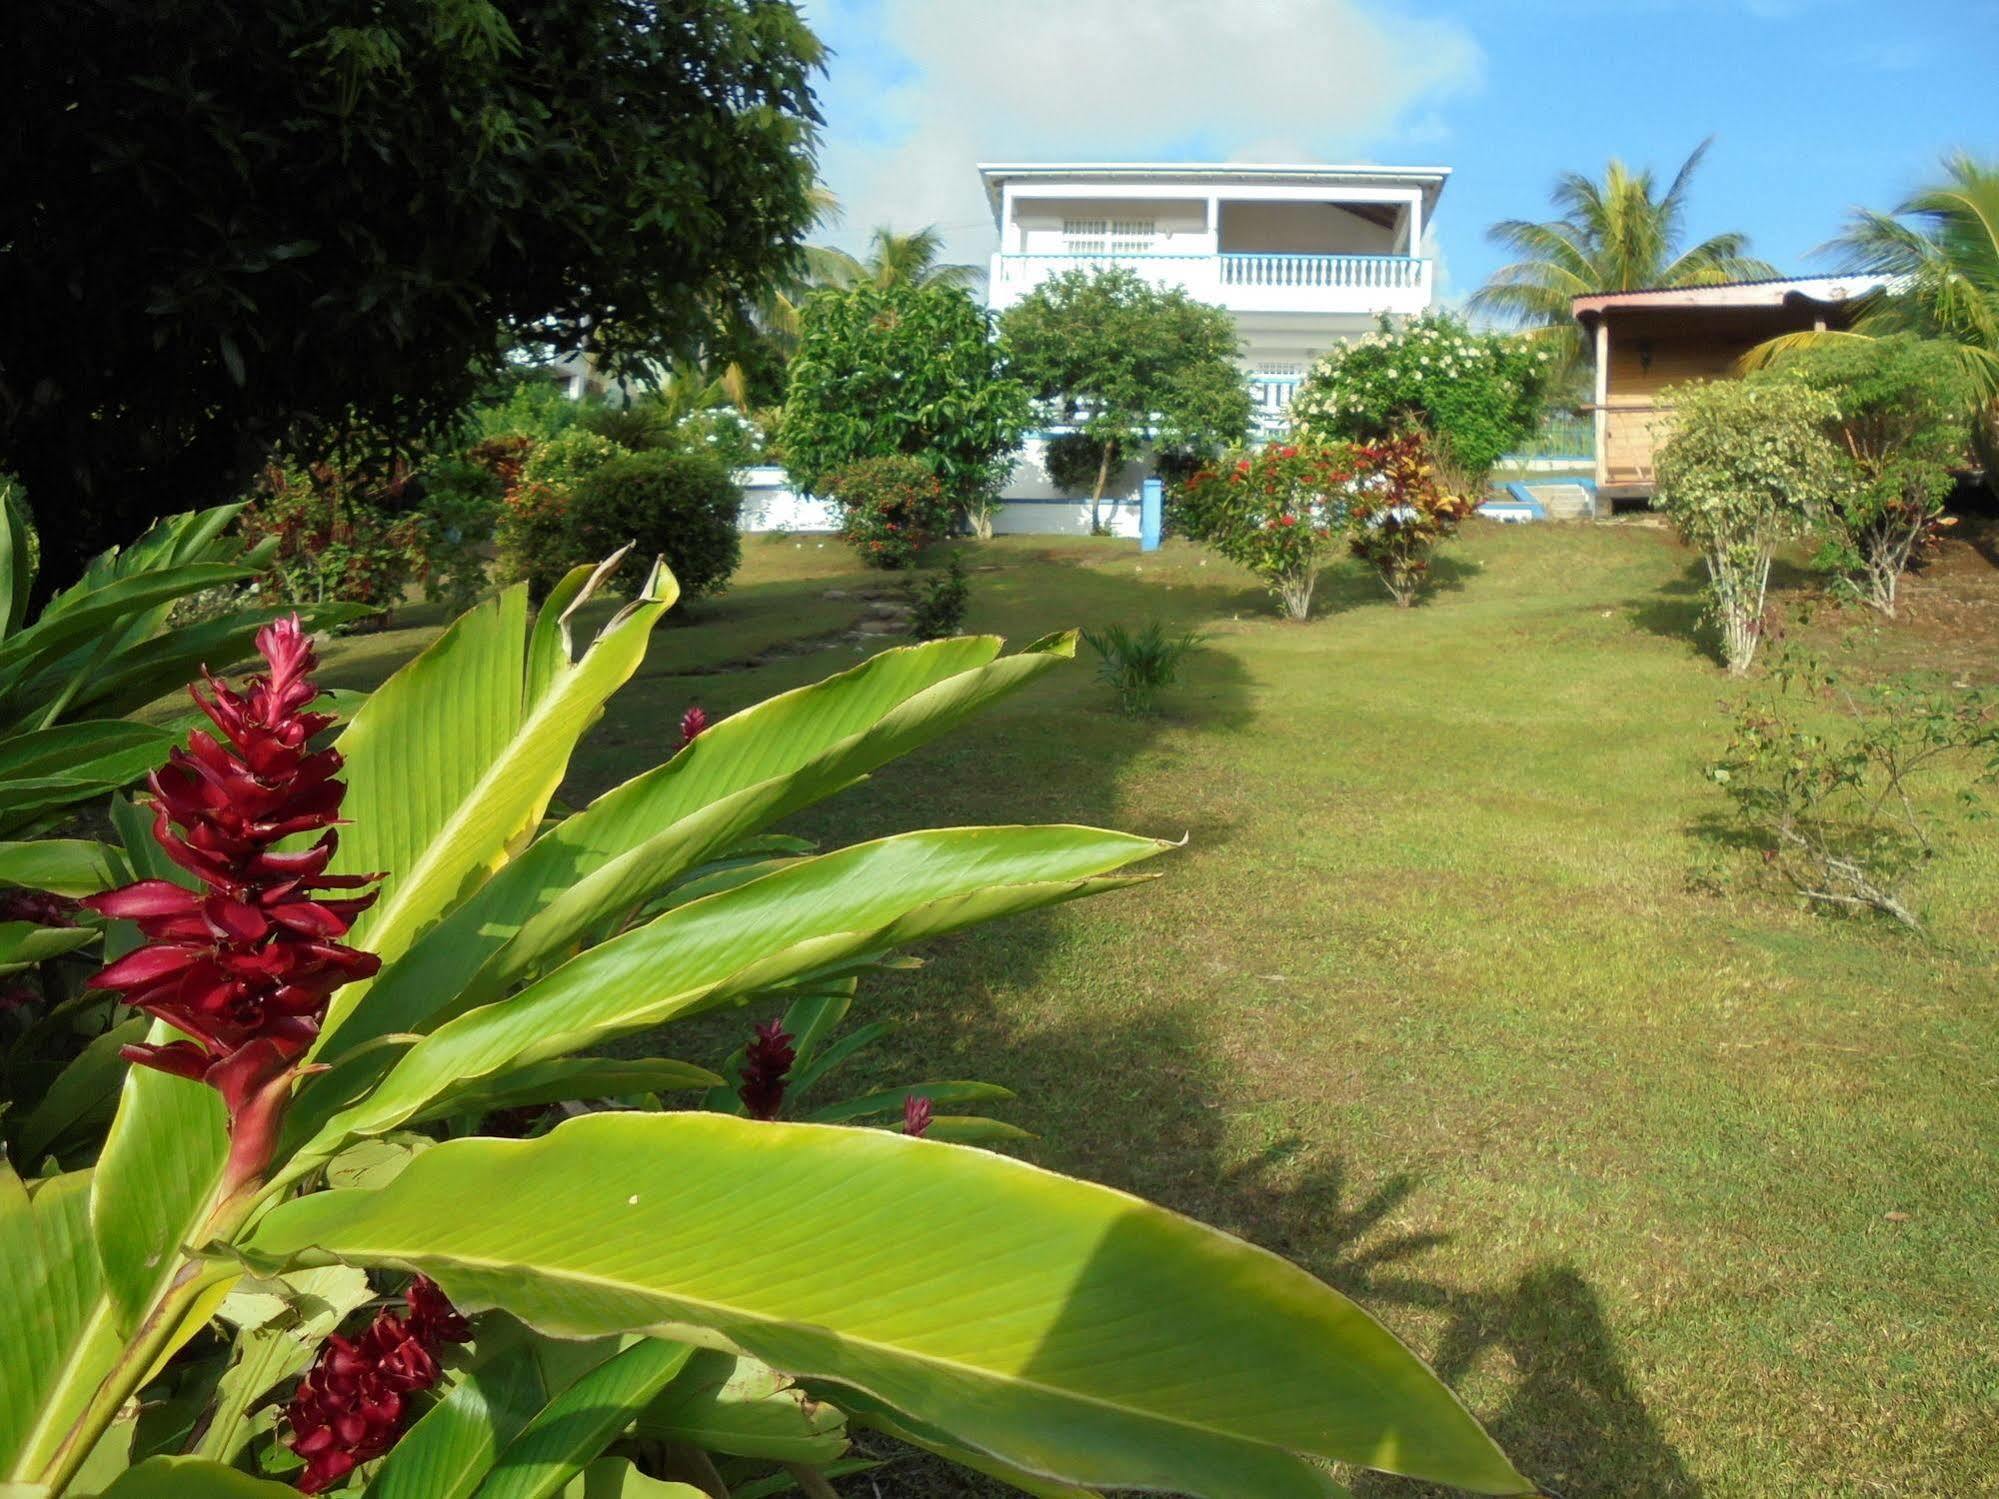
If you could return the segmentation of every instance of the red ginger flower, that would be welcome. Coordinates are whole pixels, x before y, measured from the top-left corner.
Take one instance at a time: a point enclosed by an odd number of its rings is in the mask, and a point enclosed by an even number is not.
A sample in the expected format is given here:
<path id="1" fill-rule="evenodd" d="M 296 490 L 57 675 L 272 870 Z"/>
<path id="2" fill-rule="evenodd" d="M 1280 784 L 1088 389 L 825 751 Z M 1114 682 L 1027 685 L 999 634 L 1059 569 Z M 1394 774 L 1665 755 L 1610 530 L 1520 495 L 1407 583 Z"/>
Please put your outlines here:
<path id="1" fill-rule="evenodd" d="M 297 1485 L 305 1494 L 316 1494 L 342 1481 L 357 1465 L 385 1454 L 401 1434 L 410 1412 L 407 1396 L 432 1387 L 439 1375 L 434 1351 L 441 1342 L 465 1342 L 472 1336 L 470 1327 L 432 1280 L 418 1275 L 406 1292 L 407 1318 L 383 1308 L 359 1339 L 330 1335 L 287 1407 L 291 1449 L 307 1463 Z"/>
<path id="2" fill-rule="evenodd" d="M 681 747 L 686 747 L 709 726 L 708 714 L 697 704 L 689 707 L 682 716 L 680 722 Z"/>
<path id="3" fill-rule="evenodd" d="M 321 694 L 310 676 L 317 662 L 297 615 L 268 624 L 256 638 L 269 672 L 249 679 L 242 693 L 209 676 L 210 699 L 193 686 L 189 692 L 223 737 L 196 730 L 148 780 L 155 806 L 154 837 L 169 858 L 199 881 L 200 890 L 153 878 L 82 902 L 104 916 L 135 921 L 149 943 L 104 967 L 90 982 L 173 1026 L 189 1039 L 122 1047 L 126 1060 L 214 1085 L 229 1107 L 238 1180 L 263 1168 L 294 1064 L 316 1038 L 333 990 L 377 971 L 380 959 L 337 942 L 376 894 L 323 899 L 321 891 L 360 889 L 379 876 L 324 874 L 338 844 L 333 825 L 344 793 L 337 750 L 310 751 L 309 740 L 334 720 L 302 709 Z M 326 831 L 305 850 L 278 851 L 281 840 L 318 829 Z"/>
<path id="4" fill-rule="evenodd" d="M 922 1137 L 932 1124 L 933 1106 L 929 1098 L 917 1095 L 910 1095 L 905 1097 L 904 1114 L 904 1134 L 914 1137 Z"/>
<path id="5" fill-rule="evenodd" d="M 774 1019 L 756 1028 L 756 1035 L 746 1050 L 738 1096 L 751 1117 L 763 1120 L 775 1119 L 782 1104 L 787 1076 L 796 1058 L 793 1039 L 783 1028 L 780 1020 Z"/>

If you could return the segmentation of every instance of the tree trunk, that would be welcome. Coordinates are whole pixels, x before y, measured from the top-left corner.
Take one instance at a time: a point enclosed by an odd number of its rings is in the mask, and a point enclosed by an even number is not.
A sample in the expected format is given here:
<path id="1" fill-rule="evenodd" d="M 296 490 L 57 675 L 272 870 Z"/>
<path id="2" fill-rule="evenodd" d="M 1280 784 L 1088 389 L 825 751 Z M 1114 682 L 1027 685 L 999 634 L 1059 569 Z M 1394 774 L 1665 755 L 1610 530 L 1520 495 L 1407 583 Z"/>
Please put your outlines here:
<path id="1" fill-rule="evenodd" d="M 1104 441 L 1100 463 L 1092 495 L 1091 535 L 1099 534 L 1102 529 L 1100 514 L 1101 499 L 1107 484 L 1115 445 L 1115 439 Z"/>

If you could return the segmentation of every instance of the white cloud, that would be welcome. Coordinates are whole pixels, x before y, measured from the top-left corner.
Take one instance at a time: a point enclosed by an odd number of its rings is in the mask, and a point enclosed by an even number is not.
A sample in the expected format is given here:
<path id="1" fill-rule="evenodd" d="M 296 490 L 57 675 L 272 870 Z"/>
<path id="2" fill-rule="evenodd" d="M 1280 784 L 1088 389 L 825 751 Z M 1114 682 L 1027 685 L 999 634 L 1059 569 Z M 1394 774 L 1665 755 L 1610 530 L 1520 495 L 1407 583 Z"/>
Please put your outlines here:
<path id="1" fill-rule="evenodd" d="M 909 229 L 936 222 L 945 232 L 951 258 L 982 263 L 995 236 L 974 165 L 981 160 L 1356 160 L 1377 149 L 1437 143 L 1436 100 L 1477 82 L 1483 59 L 1472 37 L 1456 24 L 1411 18 L 1392 0 L 893 0 L 808 0 L 807 17 L 836 37 L 821 172 L 846 209 L 835 240 L 856 246 L 877 223 Z"/>

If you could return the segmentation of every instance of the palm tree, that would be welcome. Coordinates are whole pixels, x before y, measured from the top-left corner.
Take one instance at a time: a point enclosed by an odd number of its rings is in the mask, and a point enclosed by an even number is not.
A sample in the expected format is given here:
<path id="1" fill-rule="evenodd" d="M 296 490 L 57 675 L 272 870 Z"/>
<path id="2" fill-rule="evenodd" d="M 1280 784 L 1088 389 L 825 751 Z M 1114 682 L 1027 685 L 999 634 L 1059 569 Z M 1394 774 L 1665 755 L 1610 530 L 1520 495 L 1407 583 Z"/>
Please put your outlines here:
<path id="1" fill-rule="evenodd" d="M 1506 220 L 1492 226 L 1487 237 L 1522 257 L 1496 271 L 1470 301 L 1472 310 L 1504 316 L 1558 348 L 1564 374 L 1573 376 L 1586 360 L 1585 344 L 1570 308 L 1574 296 L 1597 292 L 1706 285 L 1777 275 L 1773 267 L 1747 254 L 1748 240 L 1742 233 L 1722 233 L 1682 249 L 1688 187 L 1712 140 L 1694 149 L 1661 196 L 1650 168 L 1633 173 L 1621 160 L 1611 159 L 1600 182 L 1575 172 L 1559 177 L 1550 199 L 1561 217 L 1548 221 Z"/>
<path id="2" fill-rule="evenodd" d="M 1822 249 L 1836 258 L 1840 273 L 1882 277 L 1886 287 L 1860 300 L 1850 334 L 1801 334 L 1773 340 L 1753 351 L 1746 362 L 1756 365 L 1787 349 L 1823 337 L 1910 333 L 1948 343 L 1979 399 L 1988 429 L 1999 417 L 1999 169 L 1958 151 L 1944 160 L 1945 181 L 1918 189 L 1890 214 L 1856 210 L 1845 233 Z"/>
<path id="3" fill-rule="evenodd" d="M 902 235 L 885 225 L 873 230 L 866 259 L 829 247 L 811 247 L 806 252 L 809 269 L 818 285 L 844 289 L 865 284 L 881 290 L 897 286 L 931 286 L 966 287 L 976 278 L 977 270 L 971 265 L 940 263 L 944 237 L 934 224 Z"/>

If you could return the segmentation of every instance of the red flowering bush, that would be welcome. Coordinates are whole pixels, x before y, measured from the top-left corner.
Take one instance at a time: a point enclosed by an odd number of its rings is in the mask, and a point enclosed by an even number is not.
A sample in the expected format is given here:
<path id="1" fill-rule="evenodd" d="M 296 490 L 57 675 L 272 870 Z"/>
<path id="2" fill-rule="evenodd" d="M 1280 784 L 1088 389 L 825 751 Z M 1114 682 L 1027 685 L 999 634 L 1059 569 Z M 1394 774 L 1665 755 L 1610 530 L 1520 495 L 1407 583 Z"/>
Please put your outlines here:
<path id="1" fill-rule="evenodd" d="M 1343 445 L 1274 443 L 1196 472 L 1177 492 L 1175 507 L 1180 529 L 1261 576 L 1292 620 L 1306 620 L 1319 570 L 1340 545 L 1359 468 L 1354 450 Z"/>
<path id="2" fill-rule="evenodd" d="M 858 460 L 837 470 L 824 481 L 825 492 L 842 510 L 842 535 L 868 566 L 889 569 L 909 567 L 925 547 L 949 528 L 952 509 L 937 478 L 922 461 L 905 456 Z"/>
<path id="3" fill-rule="evenodd" d="M 245 539 L 253 545 L 273 537 L 278 541 L 264 585 L 286 600 L 302 603 L 351 602 L 389 611 L 401 602 L 407 587 L 425 563 L 423 524 L 406 495 L 411 473 L 399 459 L 380 471 L 358 464 L 326 460 L 299 467 L 268 466 L 238 520 Z"/>
<path id="4" fill-rule="evenodd" d="M 501 580 L 526 582 L 532 600 L 544 598 L 572 565 L 569 546 L 571 492 L 565 487 L 549 482 L 530 481 L 518 483 L 506 493 L 494 531 Z"/>
<path id="5" fill-rule="evenodd" d="M 164 854 L 193 878 L 194 886 L 150 878 L 83 902 L 104 917 L 134 921 L 149 941 L 100 970 L 90 982 L 174 1027 L 187 1039 L 126 1045 L 121 1053 L 134 1063 L 205 1082 L 220 1092 L 231 1115 L 231 1185 L 249 1182 L 268 1164 L 278 1118 L 298 1061 L 316 1038 L 331 994 L 342 985 L 377 972 L 379 959 L 338 942 L 374 893 L 325 898 L 325 890 L 361 891 L 377 876 L 325 874 L 339 837 L 333 829 L 345 791 L 337 749 L 311 750 L 310 740 L 334 720 L 305 710 L 321 693 L 311 678 L 317 659 L 296 615 L 264 627 L 255 642 L 268 667 L 239 693 L 217 678 L 189 693 L 223 737 L 196 730 L 148 780 L 154 799 L 154 836 Z M 281 848 L 288 840 L 320 829 L 320 837 L 305 848 Z"/>
<path id="6" fill-rule="evenodd" d="M 1476 508 L 1477 496 L 1464 487 L 1443 484 L 1429 447 L 1420 435 L 1410 435 L 1358 450 L 1369 478 L 1356 488 L 1349 515 L 1349 544 L 1353 554 L 1375 568 L 1399 608 L 1414 605 L 1428 577 L 1430 553 L 1438 543 L 1456 534 L 1460 522 Z"/>

